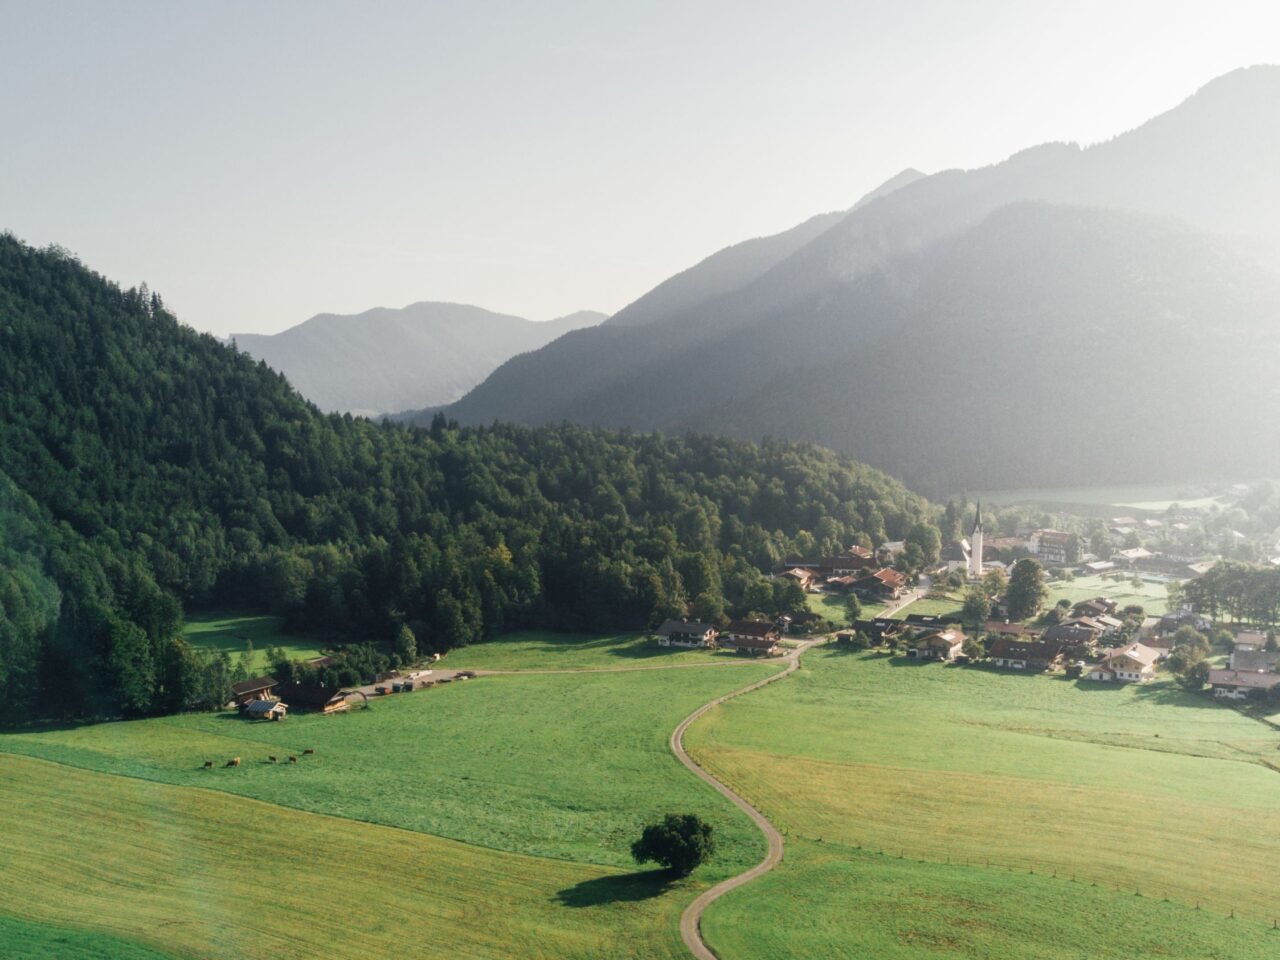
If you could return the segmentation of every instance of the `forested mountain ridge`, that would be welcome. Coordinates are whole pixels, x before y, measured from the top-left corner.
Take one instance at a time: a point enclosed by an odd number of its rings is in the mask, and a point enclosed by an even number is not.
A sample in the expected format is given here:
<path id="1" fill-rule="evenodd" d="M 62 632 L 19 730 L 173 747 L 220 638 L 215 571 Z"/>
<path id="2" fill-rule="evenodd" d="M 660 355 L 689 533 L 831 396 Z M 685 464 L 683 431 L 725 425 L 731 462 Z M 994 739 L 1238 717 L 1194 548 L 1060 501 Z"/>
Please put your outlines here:
<path id="1" fill-rule="evenodd" d="M 425 649 L 446 649 L 519 625 L 588 629 L 634 629 L 663 616 L 773 610 L 796 600 L 759 572 L 792 551 L 831 551 L 849 543 L 908 537 L 936 543 L 926 503 L 883 474 L 822 449 L 778 443 L 758 445 L 707 437 L 636 436 L 567 426 L 458 428 L 437 417 L 426 431 L 319 413 L 266 365 L 177 323 L 154 294 L 117 288 L 58 250 L 34 250 L 5 235 L 0 238 L 0 555 L 0 701 L 7 716 L 58 713 L 96 716 L 184 709 L 206 705 L 225 692 L 226 676 L 178 641 L 183 608 L 212 603 L 275 610 L 294 624 L 346 640 L 388 641 L 407 627 Z"/>
<path id="2" fill-rule="evenodd" d="M 1124 135 L 1094 147 L 1046 144 L 984 169 L 945 172 L 914 180 L 860 206 L 744 284 L 637 331 L 612 321 L 510 361 L 448 411 L 462 421 L 577 422 L 643 429 L 726 431 L 738 437 L 802 437 L 835 447 L 933 494 L 959 489 L 1168 479 L 1175 451 L 1188 435 L 1231 433 L 1240 420 L 1208 421 L 1199 402 L 1198 373 L 1179 395 L 1165 391 L 1160 366 L 1168 356 L 1196 357 L 1213 377 L 1231 370 L 1240 352 L 1219 343 L 1203 355 L 1194 323 L 1231 327 L 1234 303 L 1269 300 L 1280 247 L 1280 183 L 1271 159 L 1280 152 L 1280 67 L 1258 67 L 1221 77 L 1173 110 Z M 1085 416 L 1063 417 L 1059 383 L 1097 387 L 1081 404 L 1137 411 L 1160 409 L 1148 442 L 1109 447 L 1096 442 L 1093 422 Z M 1213 475 L 1265 473 L 1264 452 L 1238 434 L 1193 468 Z M 1270 417 L 1276 401 L 1263 381 L 1225 378 L 1223 406 Z M 954 296 L 942 297 L 925 280 L 932 271 L 945 277 L 959 250 L 972 239 L 980 252 Z M 1125 331 L 1133 316 L 1154 317 L 1173 317 L 1168 329 L 1143 321 L 1148 335 L 1162 340 L 1148 358 L 1138 348 L 1120 373 L 1115 350 L 1136 348 Z M 1017 352 L 1041 358 L 1015 367 L 993 330 L 1010 326 L 987 321 L 992 300 L 1017 313 Z M 1204 258 L 1188 275 L 1202 275 L 1223 307 L 1215 311 L 1178 272 L 1184 254 Z M 1109 265 L 1070 244 L 1094 242 L 1080 207 L 1094 207 Z M 1147 227 L 1175 217 L 1204 241 L 1193 255 L 1171 232 Z M 1064 345 L 1055 332 L 1067 317 L 1093 337 Z M 1020 235 L 991 229 L 1009 208 L 1022 209 Z M 1014 451 L 1000 425 L 1013 416 L 1021 423 Z M 1021 244 L 1058 260 L 1027 265 Z M 1107 239 L 1127 232 L 1143 249 L 1131 251 Z M 955 327 L 970 329 L 968 340 L 952 348 Z M 1006 287 L 1019 290 L 1020 303 L 1003 294 Z M 1076 222 L 1074 237 L 1058 228 Z M 1098 270 L 1078 269 L 1088 259 Z"/>
<path id="3" fill-rule="evenodd" d="M 373 415 L 442 405 L 459 398 L 510 357 L 542 346 L 572 330 L 593 326 L 606 318 L 604 314 L 585 310 L 543 323 L 460 304 L 421 301 L 401 309 L 376 308 L 357 315 L 322 314 L 277 334 L 234 334 L 231 339 L 242 350 L 286 376 L 293 387 L 324 411 Z"/>

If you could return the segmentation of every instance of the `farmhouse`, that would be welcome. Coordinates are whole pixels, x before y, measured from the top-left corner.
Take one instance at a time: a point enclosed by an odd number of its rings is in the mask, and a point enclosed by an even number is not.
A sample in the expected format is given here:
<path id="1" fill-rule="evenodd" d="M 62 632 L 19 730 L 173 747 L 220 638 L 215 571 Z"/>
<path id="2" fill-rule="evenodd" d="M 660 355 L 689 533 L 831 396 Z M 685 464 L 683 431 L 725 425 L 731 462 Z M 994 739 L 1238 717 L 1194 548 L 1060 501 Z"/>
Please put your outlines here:
<path id="1" fill-rule="evenodd" d="M 740 620 L 730 623 L 716 643 L 720 647 L 754 655 L 775 655 L 778 650 L 777 646 L 780 636 L 778 628 L 773 624 L 761 621 Z"/>
<path id="2" fill-rule="evenodd" d="M 1062 644 L 1042 641 L 1022 641 L 1009 638 L 1000 638 L 991 646 L 988 656 L 994 666 L 1011 669 L 1044 672 L 1056 668 L 1061 664 L 1063 653 Z"/>
<path id="3" fill-rule="evenodd" d="M 802 590 L 809 591 L 813 588 L 818 578 L 813 570 L 799 567 L 795 567 L 784 571 L 776 576 L 781 579 L 787 579 L 796 583 Z"/>
<path id="4" fill-rule="evenodd" d="M 279 692 L 283 700 L 294 707 L 318 710 L 326 714 L 348 710 L 346 693 L 319 686 L 291 682 L 281 685 Z"/>
<path id="5" fill-rule="evenodd" d="M 1215 697 L 1229 699 L 1245 699 L 1253 690 L 1268 691 L 1280 684 L 1280 674 L 1259 672 L 1245 672 L 1233 670 L 1209 670 L 1209 682 Z"/>
<path id="6" fill-rule="evenodd" d="M 1233 643 L 1233 652 L 1247 652 L 1261 650 L 1266 646 L 1267 640 L 1266 635 L 1260 632 L 1242 631 L 1235 635 Z"/>
<path id="7" fill-rule="evenodd" d="M 1092 648 L 1097 642 L 1099 635 L 1099 630 L 1095 627 L 1079 623 L 1066 623 L 1049 627 L 1041 634 L 1041 640 L 1048 642 L 1055 642 L 1066 646 Z"/>
<path id="8" fill-rule="evenodd" d="M 906 585 L 906 577 L 898 571 L 888 568 L 883 568 L 859 578 L 851 585 L 855 591 L 875 599 L 898 599 Z"/>
<path id="9" fill-rule="evenodd" d="M 961 630 L 954 628 L 946 629 L 926 634 L 913 640 L 908 650 L 908 656 L 920 659 L 937 660 L 948 662 L 954 661 L 961 651 L 966 638 Z"/>
<path id="10" fill-rule="evenodd" d="M 984 624 L 982 629 L 983 633 L 1000 637 L 1021 637 L 1037 634 L 1035 629 L 1020 623 L 997 620 L 988 620 Z"/>
<path id="11" fill-rule="evenodd" d="M 241 714 L 249 719 L 281 720 L 287 716 L 287 704 L 280 701 L 264 700 L 254 700 L 246 703 L 241 707 Z"/>
<path id="12" fill-rule="evenodd" d="M 1078 626 L 1094 631 L 1099 638 L 1106 638 L 1120 631 L 1124 625 L 1122 621 L 1114 617 L 1103 615 L 1097 616 L 1078 616 L 1064 621 L 1059 626 Z"/>
<path id="13" fill-rule="evenodd" d="M 1131 643 L 1124 647 L 1110 649 L 1104 652 L 1102 661 L 1092 666 L 1086 675 L 1086 679 L 1108 682 L 1145 682 L 1155 675 L 1154 665 L 1158 658 L 1158 651 L 1139 643 Z"/>
<path id="14" fill-rule="evenodd" d="M 254 700 L 268 700 L 273 699 L 272 690 L 277 686 L 277 682 L 268 675 L 232 684 L 231 689 L 234 703 L 238 706 L 242 706 Z"/>
<path id="15" fill-rule="evenodd" d="M 873 565 L 873 556 L 871 550 L 855 545 L 833 557 L 811 558 L 793 558 L 786 561 L 789 573 L 796 570 L 807 570 L 815 580 L 829 577 L 850 575 Z"/>
<path id="16" fill-rule="evenodd" d="M 697 647 L 713 647 L 717 631 L 712 625 L 695 621 L 679 620 L 666 620 L 657 631 L 658 645 L 663 646 L 671 646 L 692 648 Z"/>
<path id="17" fill-rule="evenodd" d="M 1071 609 L 1071 616 L 1076 618 L 1112 616 L 1118 611 L 1118 602 L 1105 597 L 1098 597 L 1093 599 L 1078 602 Z"/>
<path id="18" fill-rule="evenodd" d="M 1230 656 L 1229 661 L 1229 667 L 1231 671 L 1255 673 L 1272 673 L 1280 664 L 1280 653 L 1261 649 L 1243 650 L 1236 648 Z"/>

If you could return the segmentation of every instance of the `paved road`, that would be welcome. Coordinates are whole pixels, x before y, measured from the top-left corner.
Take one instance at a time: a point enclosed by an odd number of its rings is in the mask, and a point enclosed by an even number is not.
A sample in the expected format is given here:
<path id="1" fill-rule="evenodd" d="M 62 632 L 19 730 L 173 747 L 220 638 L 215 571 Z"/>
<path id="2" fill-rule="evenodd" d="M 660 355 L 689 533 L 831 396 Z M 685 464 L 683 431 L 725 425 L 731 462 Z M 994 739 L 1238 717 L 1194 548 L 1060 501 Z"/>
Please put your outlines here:
<path id="1" fill-rule="evenodd" d="M 810 647 L 829 639 L 825 637 L 805 642 L 781 659 L 787 663 L 786 668 L 778 673 L 708 702 L 690 715 L 672 733 L 670 743 L 672 751 L 688 769 L 727 798 L 752 819 L 766 837 L 768 845 L 766 857 L 757 865 L 742 873 L 725 880 L 701 894 L 681 915 L 680 930 L 685 944 L 697 960 L 717 960 L 716 956 L 705 943 L 700 933 L 700 922 L 706 907 L 726 893 L 751 881 L 773 869 L 783 858 L 784 842 L 780 833 L 766 817 L 731 789 L 697 764 L 684 750 L 683 737 L 689 726 L 708 711 L 730 699 L 743 695 L 786 677 L 798 668 L 800 655 Z"/>

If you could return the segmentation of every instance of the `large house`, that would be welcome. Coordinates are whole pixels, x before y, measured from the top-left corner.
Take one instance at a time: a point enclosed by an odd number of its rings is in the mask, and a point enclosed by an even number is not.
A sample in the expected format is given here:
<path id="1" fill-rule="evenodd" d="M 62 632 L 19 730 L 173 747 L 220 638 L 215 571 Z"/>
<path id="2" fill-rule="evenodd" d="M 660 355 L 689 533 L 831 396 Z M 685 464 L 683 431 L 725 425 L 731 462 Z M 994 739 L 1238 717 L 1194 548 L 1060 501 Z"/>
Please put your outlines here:
<path id="1" fill-rule="evenodd" d="M 233 683 L 231 689 L 234 703 L 239 708 L 252 701 L 259 700 L 275 700 L 272 691 L 277 685 L 277 681 L 269 675 Z"/>
<path id="2" fill-rule="evenodd" d="M 1027 549 L 1045 565 L 1064 565 L 1068 563 L 1068 559 L 1074 540 L 1073 534 L 1060 531 L 1042 529 L 1032 533 L 1028 540 Z"/>
<path id="3" fill-rule="evenodd" d="M 906 586 L 906 578 L 901 572 L 888 568 L 882 568 L 857 579 L 852 585 L 853 590 L 870 598 L 882 600 L 897 600 Z"/>
<path id="4" fill-rule="evenodd" d="M 1264 649 L 1243 650 L 1238 648 L 1231 653 L 1229 660 L 1229 667 L 1230 671 L 1257 673 L 1273 673 L 1280 665 L 1280 652 L 1268 651 Z"/>
<path id="5" fill-rule="evenodd" d="M 714 626 L 696 621 L 680 620 L 666 620 L 656 632 L 659 646 L 671 646 L 692 648 L 714 646 L 717 632 Z"/>
<path id="6" fill-rule="evenodd" d="M 1002 637 L 992 644 L 988 654 L 989 661 L 995 666 L 1011 669 L 1042 672 L 1054 669 L 1061 664 L 1063 653 L 1062 644 L 1036 640 L 1028 641 Z"/>
<path id="7" fill-rule="evenodd" d="M 738 620 L 731 623 L 717 640 L 717 646 L 757 656 L 761 655 L 772 656 L 777 654 L 780 633 L 775 624 L 761 621 Z"/>
<path id="8" fill-rule="evenodd" d="M 1048 628 L 1041 634 L 1041 640 L 1071 647 L 1082 647 L 1090 650 L 1097 642 L 1100 632 L 1096 627 L 1077 622 L 1054 625 Z"/>
<path id="9" fill-rule="evenodd" d="M 1086 675 L 1087 679 L 1108 682 L 1145 682 L 1155 675 L 1155 664 L 1159 657 L 1159 651 L 1139 643 L 1132 643 L 1120 648 L 1115 648 L 1105 651 L 1101 662 L 1092 666 Z"/>
<path id="10" fill-rule="evenodd" d="M 810 571 L 815 579 L 822 579 L 850 575 L 874 565 L 874 557 L 870 550 L 854 545 L 834 557 L 808 558 L 794 558 L 786 561 L 789 571 L 804 570 Z"/>
<path id="11" fill-rule="evenodd" d="M 1215 698 L 1244 699 L 1254 690 L 1268 691 L 1280 684 L 1280 674 L 1261 672 L 1245 672 L 1233 670 L 1209 670 L 1209 682 Z"/>
<path id="12" fill-rule="evenodd" d="M 347 693 L 319 686 L 291 682 L 282 685 L 279 689 L 280 696 L 289 706 L 318 710 L 326 714 L 348 710 Z"/>
<path id="13" fill-rule="evenodd" d="M 819 579 L 818 575 L 811 569 L 798 567 L 794 567 L 777 574 L 778 579 L 787 579 L 793 581 L 803 590 L 807 592 L 813 590 Z"/>
<path id="14" fill-rule="evenodd" d="M 960 654 L 966 638 L 963 632 L 957 628 L 951 627 L 945 629 L 925 634 L 911 641 L 908 650 L 908 656 L 920 659 L 950 662 L 955 660 Z"/>

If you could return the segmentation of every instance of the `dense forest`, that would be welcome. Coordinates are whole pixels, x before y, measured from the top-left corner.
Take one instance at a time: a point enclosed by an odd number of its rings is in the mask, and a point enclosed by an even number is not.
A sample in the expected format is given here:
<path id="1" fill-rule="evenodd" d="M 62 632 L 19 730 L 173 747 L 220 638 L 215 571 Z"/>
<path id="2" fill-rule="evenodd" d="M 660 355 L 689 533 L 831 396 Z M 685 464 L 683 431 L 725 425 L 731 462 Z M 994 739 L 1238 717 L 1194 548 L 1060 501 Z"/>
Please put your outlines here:
<path id="1" fill-rule="evenodd" d="M 761 574 L 788 553 L 814 553 L 912 535 L 927 541 L 928 505 L 889 477 L 820 448 L 779 443 L 750 444 L 703 437 L 642 436 L 564 426 L 459 428 L 440 417 L 420 430 L 321 413 L 264 365 L 178 323 L 155 294 L 111 284 L 59 249 L 37 250 L 6 235 L 0 238 L 0 607 L 0 694 L 5 715 L 126 715 L 207 707 L 225 693 L 225 667 L 201 657 L 181 641 L 183 611 L 216 604 L 280 612 L 292 628 L 319 631 L 341 642 L 390 646 L 410 633 L 419 649 L 446 649 L 520 626 L 578 629 L 636 628 L 679 613 L 708 617 L 774 610 L 796 600 Z"/>

